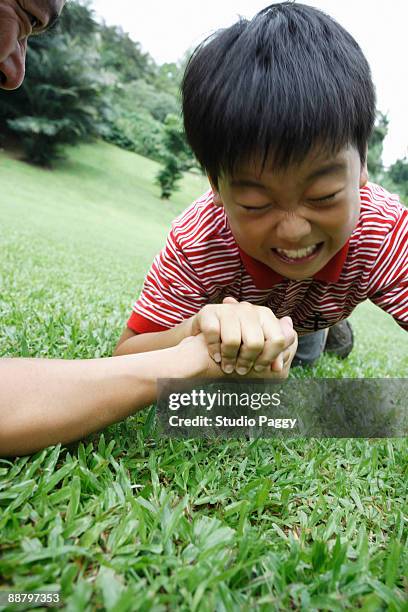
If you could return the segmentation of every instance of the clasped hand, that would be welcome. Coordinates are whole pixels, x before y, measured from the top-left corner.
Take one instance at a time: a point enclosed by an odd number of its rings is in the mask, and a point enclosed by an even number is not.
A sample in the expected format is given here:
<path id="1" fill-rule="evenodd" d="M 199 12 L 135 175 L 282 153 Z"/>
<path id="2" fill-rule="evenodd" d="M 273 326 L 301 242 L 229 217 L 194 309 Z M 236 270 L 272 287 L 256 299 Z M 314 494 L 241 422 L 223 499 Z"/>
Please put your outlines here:
<path id="1" fill-rule="evenodd" d="M 197 335 L 202 333 L 206 342 L 210 356 L 219 365 L 225 374 L 236 373 L 243 376 L 249 374 L 254 376 L 286 378 L 297 348 L 297 334 L 293 327 L 292 321 L 290 317 L 277 318 L 269 308 L 238 301 L 231 297 L 226 297 L 221 304 L 213 304 L 205 306 L 192 318 L 192 334 Z"/>

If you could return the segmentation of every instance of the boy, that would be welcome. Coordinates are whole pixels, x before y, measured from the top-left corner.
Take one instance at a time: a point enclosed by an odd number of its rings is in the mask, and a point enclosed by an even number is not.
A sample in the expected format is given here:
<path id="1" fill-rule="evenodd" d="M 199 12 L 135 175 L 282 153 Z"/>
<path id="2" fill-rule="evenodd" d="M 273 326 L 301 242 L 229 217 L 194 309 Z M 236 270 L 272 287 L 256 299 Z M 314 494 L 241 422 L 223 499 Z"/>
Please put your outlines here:
<path id="1" fill-rule="evenodd" d="M 243 20 L 204 41 L 189 60 L 182 86 L 184 119 L 187 138 L 197 158 L 208 175 L 212 189 L 175 220 L 163 251 L 156 258 L 117 348 L 117 355 L 169 346 L 191 333 L 203 332 L 212 357 L 227 372 L 261 371 L 272 357 L 277 372 L 282 368 L 282 350 L 291 351 L 280 330 L 280 318 L 290 316 L 296 331 L 302 336 L 316 332 L 324 339 L 329 328 L 346 319 L 356 306 L 367 298 L 394 317 L 401 327 L 408 331 L 408 210 L 379 186 L 367 183 L 366 159 L 367 145 L 375 117 L 375 95 L 368 64 L 355 40 L 329 16 L 310 6 L 286 2 L 269 6 L 249 21 Z M 242 303 L 219 303 L 227 295 Z M 274 315 L 265 325 L 265 309 Z"/>

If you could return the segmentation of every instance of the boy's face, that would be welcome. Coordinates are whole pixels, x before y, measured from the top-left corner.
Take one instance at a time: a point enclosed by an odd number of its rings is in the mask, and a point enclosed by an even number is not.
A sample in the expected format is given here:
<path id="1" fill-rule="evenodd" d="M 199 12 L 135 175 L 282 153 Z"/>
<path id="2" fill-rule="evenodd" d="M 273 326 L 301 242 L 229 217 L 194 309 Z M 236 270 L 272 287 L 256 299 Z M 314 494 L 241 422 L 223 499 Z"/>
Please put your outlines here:
<path id="1" fill-rule="evenodd" d="M 333 256 L 344 246 L 356 225 L 360 210 L 360 197 L 359 190 L 367 181 L 367 170 L 362 166 L 357 149 L 351 146 L 330 157 L 321 153 L 308 155 L 301 164 L 291 166 L 284 170 L 276 171 L 267 163 L 263 171 L 259 161 L 240 166 L 232 177 L 220 176 L 218 190 L 212 185 L 215 194 L 214 203 L 224 207 L 235 239 L 244 252 L 268 266 L 281 275 L 290 279 L 299 280 L 310 278 L 326 265 Z"/>

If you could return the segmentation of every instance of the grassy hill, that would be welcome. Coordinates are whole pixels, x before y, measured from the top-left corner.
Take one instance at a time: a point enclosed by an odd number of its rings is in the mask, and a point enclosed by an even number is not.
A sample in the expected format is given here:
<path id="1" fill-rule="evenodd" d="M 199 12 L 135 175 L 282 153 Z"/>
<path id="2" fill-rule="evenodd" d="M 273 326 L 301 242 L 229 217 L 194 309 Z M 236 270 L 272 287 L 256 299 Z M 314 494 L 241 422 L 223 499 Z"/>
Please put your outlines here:
<path id="1" fill-rule="evenodd" d="M 169 222 L 177 214 L 202 191 L 208 188 L 204 178 L 190 174 L 182 181 L 182 189 L 168 202 L 159 200 L 159 188 L 155 186 L 154 179 L 158 166 L 155 162 L 104 143 L 85 145 L 69 150 L 67 161 L 60 163 L 54 170 L 40 169 L 18 161 L 0 153 L 0 176 L 2 188 L 1 223 L 8 222 L 16 229 L 24 229 L 64 244 L 78 244 L 79 255 L 91 246 L 99 250 L 102 243 L 108 250 L 115 249 L 119 257 L 136 256 L 141 258 L 146 268 L 151 257 L 161 246 L 166 235 Z"/>
<path id="2" fill-rule="evenodd" d="M 105 355 L 111 351 L 130 311 L 132 301 L 136 298 L 150 263 L 163 244 L 171 221 L 190 202 L 208 187 L 203 177 L 190 174 L 183 180 L 182 189 L 170 202 L 161 201 L 154 179 L 158 164 L 144 158 L 101 143 L 70 149 L 68 159 L 52 171 L 35 168 L 0 153 L 0 176 L 2 195 L 0 210 L 0 248 L 3 255 L 0 267 L 3 291 L 0 296 L 2 309 L 0 354 L 64 356 L 92 356 L 96 346 L 94 335 L 101 329 L 106 329 Z M 49 343 L 43 333 L 44 323 L 61 321 L 68 339 L 65 344 L 60 336 L 61 327 L 51 333 L 56 342 Z M 81 343 L 70 342 L 80 330 Z"/>
<path id="3" fill-rule="evenodd" d="M 61 593 L 65 610 L 145 610 L 228 611 L 256 609 L 263 610 L 404 610 L 408 572 L 406 483 L 408 452 L 407 440 L 231 440 L 213 443 L 205 440 L 166 440 L 152 432 L 145 412 L 77 446 L 50 448 L 31 457 L 0 462 L 0 583 L 19 592 L 47 588 Z M 110 354 L 141 286 L 146 269 L 164 241 L 170 220 L 207 187 L 204 179 L 189 174 L 171 202 L 161 202 L 154 181 L 156 163 L 101 143 L 70 150 L 68 159 L 52 171 L 33 168 L 0 152 L 0 356 L 92 357 Z M 295 376 L 374 377 L 406 376 L 408 369 L 406 334 L 385 314 L 366 302 L 353 315 L 357 346 L 345 362 L 324 356 L 315 367 L 299 373 Z"/>

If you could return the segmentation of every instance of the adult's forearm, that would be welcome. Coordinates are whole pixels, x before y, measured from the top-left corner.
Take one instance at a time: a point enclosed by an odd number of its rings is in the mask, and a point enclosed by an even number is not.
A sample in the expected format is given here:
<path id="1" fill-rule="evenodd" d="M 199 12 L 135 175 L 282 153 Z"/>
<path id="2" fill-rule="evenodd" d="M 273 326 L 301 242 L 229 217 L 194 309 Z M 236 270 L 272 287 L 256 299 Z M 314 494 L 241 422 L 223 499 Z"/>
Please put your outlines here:
<path id="1" fill-rule="evenodd" d="M 58 442 L 66 443 L 83 437 L 114 422 L 125 418 L 154 398 L 154 381 L 140 372 L 136 384 L 130 373 L 129 364 L 125 358 L 118 360 L 109 359 L 74 361 L 25 359 L 5 359 L 0 361 L 0 455 L 26 454 Z"/>
<path id="2" fill-rule="evenodd" d="M 111 424 L 124 419 L 141 408 L 155 401 L 157 393 L 156 385 L 157 377 L 181 377 L 200 374 L 200 367 L 190 367 L 194 360 L 191 347 L 183 347 L 140 355 L 91 360 L 73 361 L 37 359 L 0 359 L 0 456 L 27 454 L 56 443 L 66 443 L 82 438 Z"/>

